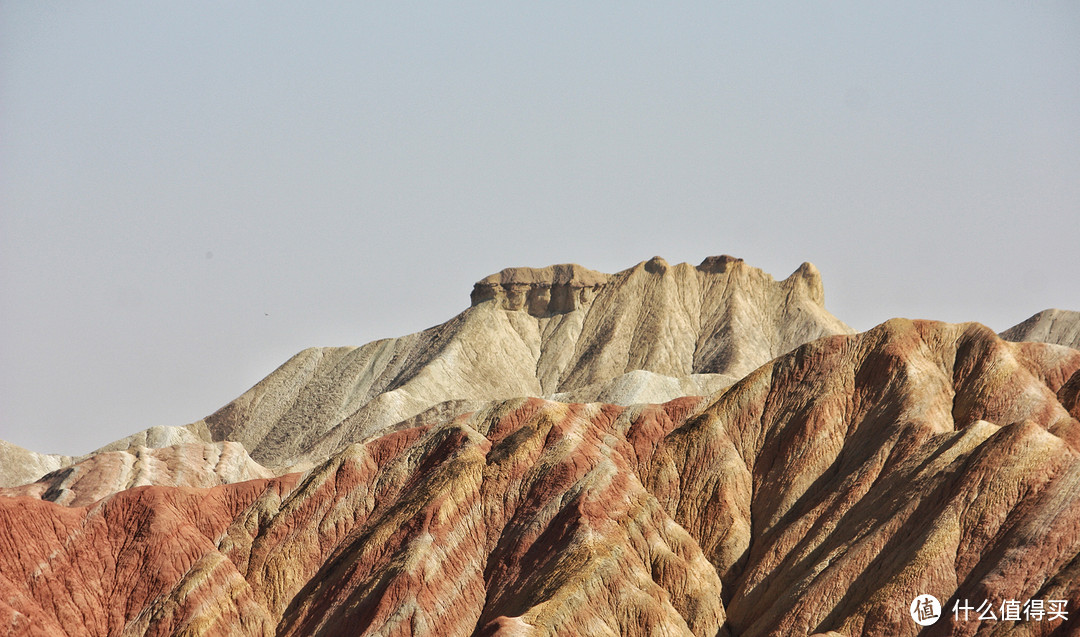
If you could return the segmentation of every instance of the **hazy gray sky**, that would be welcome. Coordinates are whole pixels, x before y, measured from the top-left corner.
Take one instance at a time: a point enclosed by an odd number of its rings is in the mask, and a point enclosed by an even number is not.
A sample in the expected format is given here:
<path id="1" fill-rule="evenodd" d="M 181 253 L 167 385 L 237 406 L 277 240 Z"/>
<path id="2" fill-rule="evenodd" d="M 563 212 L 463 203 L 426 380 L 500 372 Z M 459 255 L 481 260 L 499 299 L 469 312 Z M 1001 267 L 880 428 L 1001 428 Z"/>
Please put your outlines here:
<path id="1" fill-rule="evenodd" d="M 658 254 L 675 263 L 728 252 L 783 279 L 807 259 L 823 271 L 828 309 L 859 330 L 896 316 L 982 322 L 999 331 L 1046 307 L 1080 309 L 1080 2 L 770 3 L 492 3 L 64 2 L 5 0 L 0 15 L 0 438 L 44 452 L 81 453 L 152 425 L 182 425 L 214 412 L 305 346 L 353 345 L 428 328 L 467 308 L 472 282 L 503 267 L 573 262 L 611 273 Z"/>

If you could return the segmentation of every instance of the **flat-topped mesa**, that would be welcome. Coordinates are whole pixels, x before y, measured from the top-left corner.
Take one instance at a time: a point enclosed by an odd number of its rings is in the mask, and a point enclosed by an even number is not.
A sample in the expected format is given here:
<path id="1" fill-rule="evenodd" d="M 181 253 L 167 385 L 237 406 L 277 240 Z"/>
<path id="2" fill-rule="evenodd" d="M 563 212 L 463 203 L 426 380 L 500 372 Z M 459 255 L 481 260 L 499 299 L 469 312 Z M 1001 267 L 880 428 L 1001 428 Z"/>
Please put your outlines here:
<path id="1" fill-rule="evenodd" d="M 610 275 L 588 269 L 576 264 L 560 264 L 541 268 L 530 268 L 526 267 L 508 268 L 484 278 L 475 284 L 471 296 L 472 307 L 495 298 L 503 310 L 527 310 L 530 315 L 541 316 L 569 312 L 592 300 L 600 288 L 608 282 Z"/>

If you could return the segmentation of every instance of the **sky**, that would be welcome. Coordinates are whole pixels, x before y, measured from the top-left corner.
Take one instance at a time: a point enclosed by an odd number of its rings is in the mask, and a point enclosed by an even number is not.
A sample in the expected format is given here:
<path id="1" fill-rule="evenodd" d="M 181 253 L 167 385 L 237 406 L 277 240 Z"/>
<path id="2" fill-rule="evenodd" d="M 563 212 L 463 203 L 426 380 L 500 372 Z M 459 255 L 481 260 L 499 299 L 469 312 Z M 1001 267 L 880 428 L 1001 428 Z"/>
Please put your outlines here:
<path id="1" fill-rule="evenodd" d="M 80 454 L 150 426 L 186 424 L 211 414 L 305 347 L 355 345 L 429 328 L 467 308 L 473 282 L 504 267 L 572 262 L 614 273 L 658 254 L 675 264 L 730 253 L 782 279 L 808 260 L 822 271 L 828 310 L 860 331 L 896 316 L 985 323 L 998 332 L 1045 308 L 1080 309 L 1080 4 L 1074 2 L 590 2 L 54 2 L 6 0 L 0 4 L 0 438 L 41 452 Z"/>

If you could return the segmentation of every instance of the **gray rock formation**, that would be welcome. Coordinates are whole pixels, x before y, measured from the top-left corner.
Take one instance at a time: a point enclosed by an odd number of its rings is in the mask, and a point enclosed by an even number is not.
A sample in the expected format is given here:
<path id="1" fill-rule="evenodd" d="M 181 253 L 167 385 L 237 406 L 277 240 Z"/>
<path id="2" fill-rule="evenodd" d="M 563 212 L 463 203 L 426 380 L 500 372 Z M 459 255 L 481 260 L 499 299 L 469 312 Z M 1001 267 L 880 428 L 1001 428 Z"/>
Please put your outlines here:
<path id="1" fill-rule="evenodd" d="M 1034 315 L 1021 323 L 1000 333 L 1001 337 L 1007 340 L 1017 342 L 1027 341 L 1032 342 L 1042 342 L 1062 345 L 1076 349 L 1080 349 L 1080 312 L 1055 309 L 1048 309 Z"/>

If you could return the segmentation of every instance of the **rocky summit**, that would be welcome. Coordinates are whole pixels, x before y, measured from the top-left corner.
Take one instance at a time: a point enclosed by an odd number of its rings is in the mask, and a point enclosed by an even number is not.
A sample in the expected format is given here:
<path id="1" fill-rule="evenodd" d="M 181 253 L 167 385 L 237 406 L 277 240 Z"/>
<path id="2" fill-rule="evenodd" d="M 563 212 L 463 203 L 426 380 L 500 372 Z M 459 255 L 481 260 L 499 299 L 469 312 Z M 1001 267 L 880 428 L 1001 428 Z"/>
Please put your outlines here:
<path id="1" fill-rule="evenodd" d="M 0 499 L 0 630 L 19 635 L 916 635 L 1067 635 L 1080 631 L 1080 350 L 1059 343 L 1063 328 L 1006 331 L 1004 339 L 985 326 L 894 319 L 858 335 L 825 310 L 820 274 L 808 263 L 780 282 L 732 257 L 713 257 L 696 266 L 652 259 L 610 276 L 574 265 L 508 269 L 477 282 L 465 312 L 425 332 L 351 348 L 313 349 L 299 354 L 239 398 L 196 424 L 147 430 L 83 458 L 61 458 L 3 446 L 7 484 Z M 934 595 L 937 615 L 911 605 L 919 595 Z"/>

